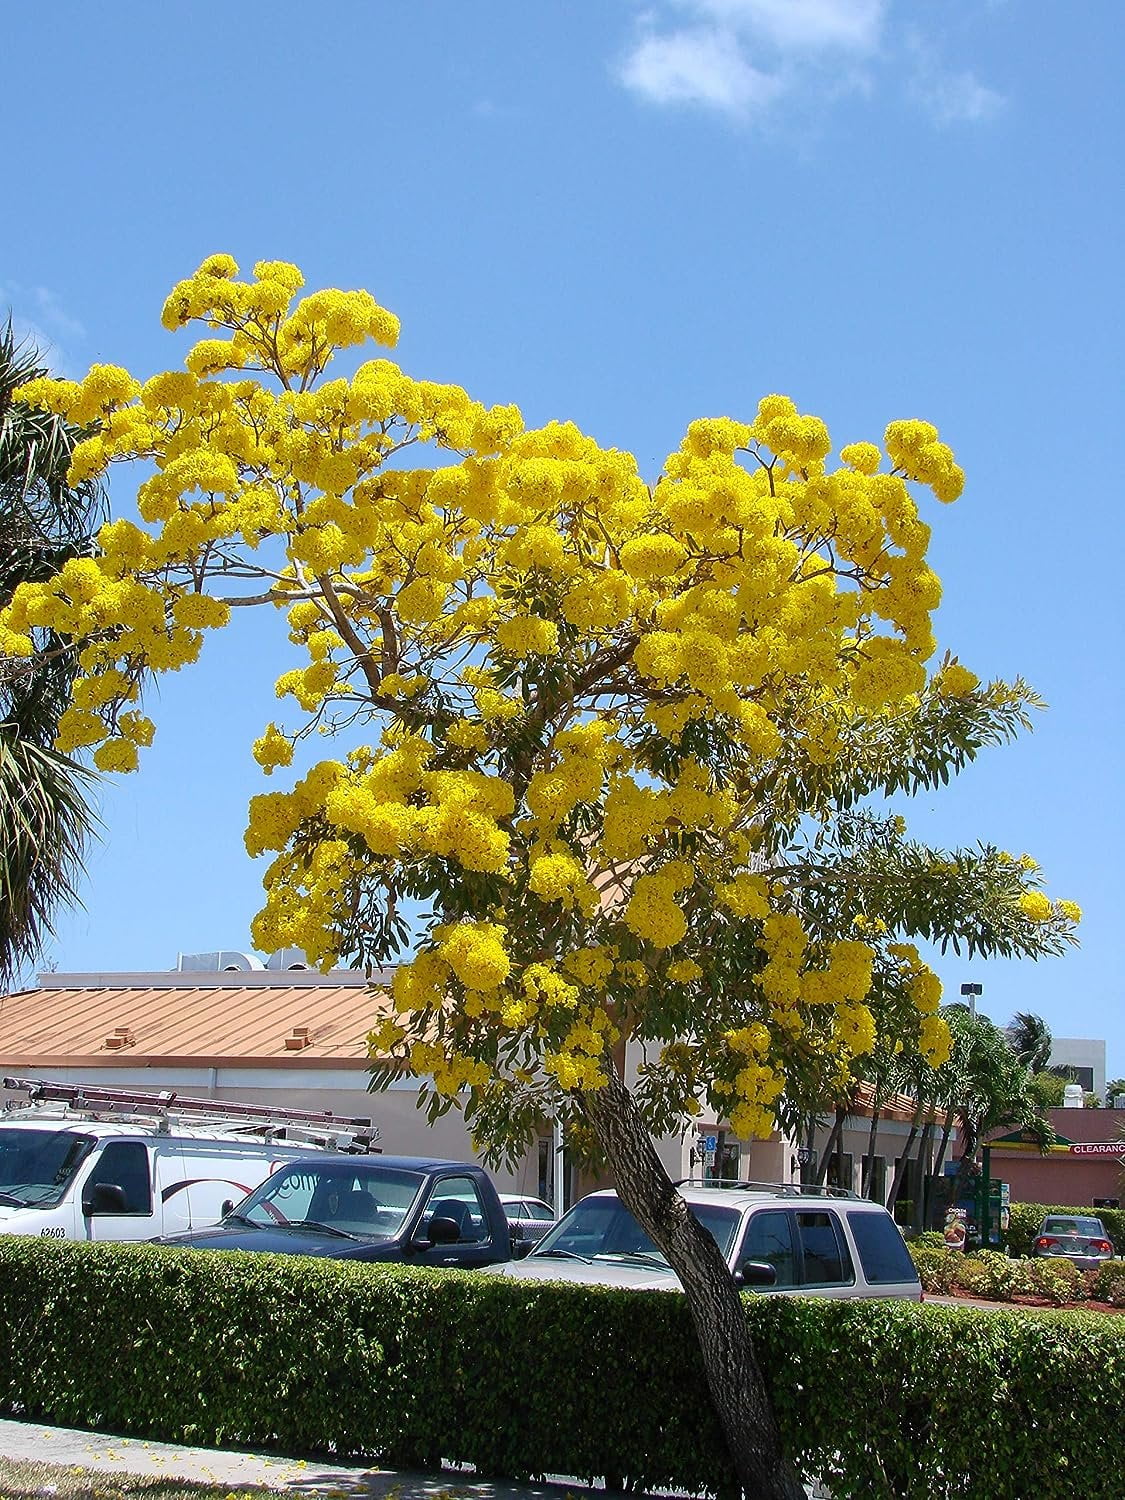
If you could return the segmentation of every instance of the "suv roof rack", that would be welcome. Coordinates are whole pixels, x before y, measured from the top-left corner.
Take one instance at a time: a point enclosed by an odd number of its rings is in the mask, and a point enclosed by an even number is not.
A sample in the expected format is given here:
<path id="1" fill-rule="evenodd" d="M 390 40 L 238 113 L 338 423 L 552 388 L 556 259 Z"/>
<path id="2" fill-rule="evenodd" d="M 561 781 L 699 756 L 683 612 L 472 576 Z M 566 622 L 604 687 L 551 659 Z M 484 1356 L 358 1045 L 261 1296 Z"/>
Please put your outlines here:
<path id="1" fill-rule="evenodd" d="M 677 1180 L 672 1185 L 676 1187 L 685 1186 L 722 1189 L 762 1190 L 789 1197 L 807 1197 L 828 1196 L 863 1201 L 857 1193 L 849 1189 L 824 1185 L 746 1180 L 684 1178 Z"/>
<path id="2" fill-rule="evenodd" d="M 233 1134 L 257 1135 L 267 1140 L 286 1140 L 362 1154 L 377 1152 L 381 1133 L 369 1117 L 338 1116 L 332 1111 L 311 1111 L 242 1102 L 182 1096 L 171 1090 L 130 1090 L 6 1076 L 1 1080 L 5 1089 L 27 1093 L 25 1101 L 7 1101 L 4 1111 L 34 1110 L 40 1104 L 55 1104 L 91 1119 L 119 1119 L 153 1122 L 166 1134 L 174 1123 L 219 1127 Z"/>

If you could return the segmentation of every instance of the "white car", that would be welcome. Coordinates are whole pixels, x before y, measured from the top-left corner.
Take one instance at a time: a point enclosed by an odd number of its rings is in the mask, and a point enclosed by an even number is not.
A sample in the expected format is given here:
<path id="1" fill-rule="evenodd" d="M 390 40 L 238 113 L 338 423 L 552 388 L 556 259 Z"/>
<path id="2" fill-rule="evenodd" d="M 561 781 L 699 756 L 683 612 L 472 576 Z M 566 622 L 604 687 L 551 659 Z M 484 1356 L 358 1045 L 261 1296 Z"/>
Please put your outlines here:
<path id="1" fill-rule="evenodd" d="M 900 1232 L 883 1206 L 837 1190 L 784 1185 L 737 1183 L 724 1186 L 678 1185 L 678 1189 L 699 1221 L 714 1236 L 738 1284 L 759 1291 L 812 1294 L 840 1298 L 898 1298 L 921 1301 L 921 1284 Z M 489 1272 L 522 1280 L 567 1281 L 641 1289 L 680 1290 L 680 1283 L 662 1254 L 613 1191 L 602 1191 L 583 1198 L 551 1229 L 525 1259 L 488 1268 Z"/>
<path id="2" fill-rule="evenodd" d="M 529 1251 L 555 1223 L 555 1215 L 550 1206 L 540 1199 L 524 1195 L 500 1193 L 500 1197 L 511 1231 L 513 1254 L 517 1256 L 526 1255 Z"/>

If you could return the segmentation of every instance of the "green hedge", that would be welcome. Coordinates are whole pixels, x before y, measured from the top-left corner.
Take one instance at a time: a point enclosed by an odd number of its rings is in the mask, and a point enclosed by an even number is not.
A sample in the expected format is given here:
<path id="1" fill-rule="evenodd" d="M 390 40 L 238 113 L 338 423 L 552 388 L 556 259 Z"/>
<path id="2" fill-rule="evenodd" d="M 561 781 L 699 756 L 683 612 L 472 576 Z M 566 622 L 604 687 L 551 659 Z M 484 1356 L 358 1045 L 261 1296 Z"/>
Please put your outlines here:
<path id="1" fill-rule="evenodd" d="M 1046 1214 L 1092 1215 L 1101 1219 L 1117 1255 L 1125 1255 L 1125 1209 L 1094 1208 L 1087 1206 L 1057 1206 L 1032 1203 L 1012 1203 L 1009 1226 L 1005 1239 L 1006 1246 L 1014 1256 L 1030 1256 L 1032 1243 Z"/>
<path id="2" fill-rule="evenodd" d="M 625 1476 L 638 1486 L 713 1491 L 730 1482 L 684 1298 L 671 1294 L 643 1294 L 395 1267 L 356 1266 L 303 1257 L 202 1253 L 145 1246 L 81 1245 L 2 1237 L 0 1241 L 0 1324 L 9 1336 L 0 1374 L 0 1410 L 10 1415 L 168 1440 L 366 1456 L 393 1465 L 436 1467 L 440 1458 L 476 1465 L 484 1475 L 523 1478 L 549 1473 Z M 747 1296 L 747 1308 L 788 1451 L 805 1476 L 822 1475 L 837 1500 L 877 1496 L 1007 1500 L 1117 1497 L 1121 1468 L 1105 1460 L 1121 1447 L 1121 1412 L 1125 1407 L 1125 1320 L 1086 1314 L 983 1312 L 935 1305 Z"/>

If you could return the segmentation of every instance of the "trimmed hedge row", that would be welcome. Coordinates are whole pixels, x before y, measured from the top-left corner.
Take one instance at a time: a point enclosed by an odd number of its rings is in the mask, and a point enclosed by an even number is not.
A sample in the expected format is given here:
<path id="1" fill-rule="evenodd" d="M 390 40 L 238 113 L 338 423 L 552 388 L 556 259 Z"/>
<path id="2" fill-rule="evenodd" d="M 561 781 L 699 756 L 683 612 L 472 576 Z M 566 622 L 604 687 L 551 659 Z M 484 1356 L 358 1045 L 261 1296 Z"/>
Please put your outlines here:
<path id="1" fill-rule="evenodd" d="M 441 1458 L 467 1463 L 489 1476 L 623 1475 L 639 1486 L 714 1492 L 732 1481 L 709 1402 L 686 1301 L 681 1297 L 285 1256 L 203 1253 L 148 1246 L 86 1245 L 2 1238 L 0 1242 L 0 1324 L 10 1335 L 0 1378 L 0 1411 L 26 1419 L 83 1425 L 167 1440 L 368 1456 L 392 1465 L 435 1468 Z M 746 1305 L 790 1457 L 805 1476 L 821 1475 L 837 1500 L 876 1496 L 1011 1500 L 1117 1496 L 1125 1403 L 1125 1321 L 1091 1314 L 989 1312 L 904 1303 L 747 1296 Z"/>
<path id="2" fill-rule="evenodd" d="M 1049 1214 L 1095 1216 L 1101 1219 L 1117 1255 L 1125 1255 L 1125 1209 L 1112 1209 L 1075 1206 L 1057 1206 L 1029 1203 L 1015 1203 L 1011 1205 L 1009 1227 L 1004 1241 L 1013 1255 L 1030 1256 L 1032 1244 L 1044 1217 Z"/>

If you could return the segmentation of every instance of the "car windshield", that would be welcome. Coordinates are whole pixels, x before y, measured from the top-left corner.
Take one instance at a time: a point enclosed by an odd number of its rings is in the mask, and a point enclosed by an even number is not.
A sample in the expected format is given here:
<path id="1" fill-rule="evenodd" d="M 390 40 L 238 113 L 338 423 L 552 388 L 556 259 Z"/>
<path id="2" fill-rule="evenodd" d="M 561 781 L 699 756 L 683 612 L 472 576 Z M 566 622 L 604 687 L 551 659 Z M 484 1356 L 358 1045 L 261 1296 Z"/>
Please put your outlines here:
<path id="1" fill-rule="evenodd" d="M 1046 1218 L 1041 1233 L 1048 1235 L 1076 1235 L 1091 1238 L 1105 1238 L 1105 1231 L 1100 1219 L 1092 1217 L 1068 1216 L 1059 1216 Z"/>
<path id="2" fill-rule="evenodd" d="M 236 1207 L 231 1217 L 258 1227 L 316 1226 L 362 1238 L 387 1239 L 397 1236 L 426 1179 L 419 1173 L 351 1160 L 334 1159 L 324 1162 L 296 1162 L 279 1169 Z"/>
<path id="3" fill-rule="evenodd" d="M 95 1138 L 67 1130 L 0 1128 L 0 1206 L 51 1207 L 60 1201 L 80 1165 L 95 1145 Z"/>
<path id="4" fill-rule="evenodd" d="M 633 1261 L 670 1271 L 665 1258 L 625 1206 L 614 1195 L 588 1197 L 579 1203 L 549 1232 L 532 1253 L 536 1257 L 580 1258 L 587 1261 L 600 1260 Z M 691 1211 L 716 1241 L 728 1263 L 739 1218 L 738 1211 L 724 1206 L 691 1204 Z"/>

